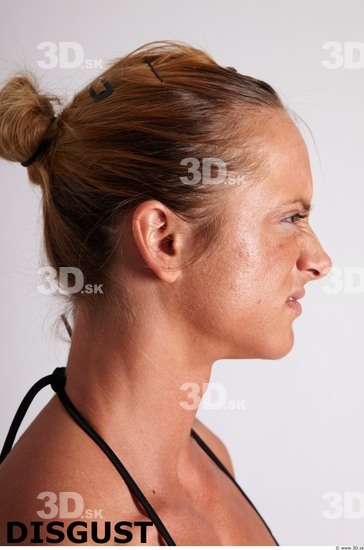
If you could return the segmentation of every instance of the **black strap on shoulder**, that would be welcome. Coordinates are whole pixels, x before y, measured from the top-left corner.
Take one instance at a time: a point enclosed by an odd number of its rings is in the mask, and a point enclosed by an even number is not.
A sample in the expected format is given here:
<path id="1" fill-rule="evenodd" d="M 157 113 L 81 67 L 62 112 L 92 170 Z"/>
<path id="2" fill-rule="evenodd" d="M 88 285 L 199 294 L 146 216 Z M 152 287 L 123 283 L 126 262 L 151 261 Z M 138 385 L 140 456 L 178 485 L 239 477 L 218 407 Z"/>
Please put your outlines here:
<path id="1" fill-rule="evenodd" d="M 120 460 L 108 445 L 81 414 L 72 403 L 65 390 L 66 376 L 66 367 L 57 367 L 52 374 L 45 377 L 38 381 L 29 391 L 21 403 L 12 423 L 0 456 L 0 463 L 4 460 L 9 453 L 13 445 L 19 427 L 35 395 L 46 385 L 51 384 L 52 388 L 58 395 L 61 402 L 70 415 L 76 422 L 91 438 L 96 443 L 109 459 L 124 480 L 131 491 L 140 503 L 148 516 L 153 522 L 159 532 L 169 547 L 176 545 L 165 526 L 152 506 Z"/>
<path id="2" fill-rule="evenodd" d="M 3 462 L 12 449 L 18 430 L 25 415 L 31 403 L 36 395 L 41 389 L 50 384 L 52 388 L 57 394 L 61 402 L 70 415 L 76 422 L 91 438 L 96 443 L 109 459 L 126 483 L 130 490 L 135 496 L 142 506 L 164 539 L 168 546 L 172 546 L 176 545 L 165 526 L 152 506 L 120 460 L 108 445 L 81 414 L 72 403 L 65 390 L 66 376 L 66 367 L 59 367 L 54 370 L 52 374 L 44 377 L 37 381 L 26 394 L 19 407 L 12 422 L 0 455 L 0 464 Z M 192 428 L 191 435 L 201 447 L 225 474 L 230 478 L 240 491 L 262 520 L 277 545 L 279 545 L 269 528 L 260 514 L 251 501 L 224 465 L 210 448 Z"/>
<path id="3" fill-rule="evenodd" d="M 230 478 L 240 491 L 258 515 L 263 522 L 273 539 L 277 546 L 279 546 L 278 542 L 273 535 L 270 529 L 259 512 L 240 486 L 235 479 L 220 460 L 207 444 L 203 441 L 199 435 L 191 428 L 191 435 L 201 447 L 208 455 L 226 475 Z"/>
<path id="4" fill-rule="evenodd" d="M 64 367 L 55 370 L 59 371 L 52 386 L 58 395 L 62 403 L 71 416 L 78 424 L 91 438 L 100 448 L 109 459 L 124 480 L 131 491 L 140 503 L 168 545 L 176 545 L 168 531 L 156 512 L 141 490 L 120 460 L 111 448 L 93 428 L 75 407 L 64 390 L 66 379 Z"/>
<path id="5" fill-rule="evenodd" d="M 19 428 L 22 421 L 31 403 L 38 392 L 43 388 L 48 385 L 52 382 L 53 375 L 47 375 L 35 383 L 27 393 L 23 399 L 16 413 L 12 422 L 0 455 L 0 464 L 3 462 L 11 450 Z"/>

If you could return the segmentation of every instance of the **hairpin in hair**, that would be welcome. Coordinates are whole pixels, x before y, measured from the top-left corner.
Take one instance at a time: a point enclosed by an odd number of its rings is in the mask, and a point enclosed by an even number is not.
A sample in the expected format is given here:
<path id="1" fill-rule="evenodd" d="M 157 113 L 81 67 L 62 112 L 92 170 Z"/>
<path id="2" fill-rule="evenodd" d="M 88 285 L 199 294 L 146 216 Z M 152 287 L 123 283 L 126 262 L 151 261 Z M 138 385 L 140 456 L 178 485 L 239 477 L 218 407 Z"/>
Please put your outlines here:
<path id="1" fill-rule="evenodd" d="M 152 64 L 152 60 L 150 57 L 146 57 L 145 56 L 144 61 L 149 66 L 151 70 L 154 74 L 159 80 L 162 83 L 164 83 L 164 81 L 157 72 L 155 68 L 154 68 Z"/>
<path id="2" fill-rule="evenodd" d="M 71 339 L 72 335 L 72 330 L 68 321 L 65 315 L 66 314 L 61 314 L 61 316 L 60 316 L 64 324 L 68 334 L 70 337 Z"/>
<path id="3" fill-rule="evenodd" d="M 228 69 L 232 71 L 233 72 L 237 73 L 237 70 L 233 67 L 226 67 L 226 69 Z"/>
<path id="4" fill-rule="evenodd" d="M 114 88 L 108 80 L 104 77 L 100 76 L 95 80 L 88 87 L 88 91 L 95 102 L 98 102 L 104 99 L 113 93 L 114 89 Z M 95 91 L 92 85 L 97 80 L 98 80 L 102 82 L 105 88 L 104 90 L 98 93 Z"/>
<path id="5" fill-rule="evenodd" d="M 41 142 L 36 150 L 31 157 L 26 160 L 27 161 L 21 162 L 21 166 L 27 167 L 31 165 L 41 153 L 42 152 L 48 147 L 50 140 L 46 139 Z M 52 125 L 56 118 L 57 117 L 53 116 L 50 121 L 50 125 Z"/>

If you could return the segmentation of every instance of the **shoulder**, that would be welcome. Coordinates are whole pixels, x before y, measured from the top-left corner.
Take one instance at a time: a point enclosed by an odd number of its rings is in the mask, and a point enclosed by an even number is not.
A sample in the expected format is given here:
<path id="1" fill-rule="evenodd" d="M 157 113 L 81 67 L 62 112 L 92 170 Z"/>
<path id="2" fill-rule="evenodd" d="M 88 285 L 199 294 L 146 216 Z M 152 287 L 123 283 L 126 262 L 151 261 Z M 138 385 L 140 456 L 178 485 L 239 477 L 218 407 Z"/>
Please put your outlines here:
<path id="1" fill-rule="evenodd" d="M 65 545 L 85 543 L 93 545 L 93 526 L 96 522 L 102 524 L 110 523 L 114 527 L 107 542 L 102 544 L 114 545 L 114 537 L 124 544 L 131 545 L 139 544 L 141 533 L 141 523 L 150 521 L 141 508 L 136 504 L 133 496 L 115 468 L 112 468 L 108 458 L 65 412 L 55 399 L 45 407 L 21 436 L 8 456 L 0 466 L 0 545 L 9 544 L 9 540 L 26 545 L 34 543 L 33 537 L 37 526 L 40 544 L 57 543 L 57 545 Z M 158 545 L 158 533 L 154 527 L 148 527 L 148 543 Z M 127 522 L 128 526 L 123 527 L 120 523 Z"/>
<path id="2" fill-rule="evenodd" d="M 210 448 L 223 464 L 230 473 L 230 474 L 234 476 L 234 473 L 232 461 L 228 451 L 226 447 L 219 437 L 214 434 L 206 425 L 196 418 L 193 425 L 193 429 Z"/>

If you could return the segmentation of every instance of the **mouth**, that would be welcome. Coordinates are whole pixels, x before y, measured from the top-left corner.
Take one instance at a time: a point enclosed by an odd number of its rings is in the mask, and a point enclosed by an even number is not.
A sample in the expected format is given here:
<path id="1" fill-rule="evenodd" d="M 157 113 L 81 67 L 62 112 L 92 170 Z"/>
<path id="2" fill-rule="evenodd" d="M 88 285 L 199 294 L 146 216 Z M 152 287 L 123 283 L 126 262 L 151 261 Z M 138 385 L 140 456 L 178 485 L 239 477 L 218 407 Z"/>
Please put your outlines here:
<path id="1" fill-rule="evenodd" d="M 302 313 L 302 307 L 298 300 L 304 297 L 305 293 L 305 292 L 306 291 L 303 289 L 295 291 L 287 298 L 286 303 L 289 307 L 299 315 Z"/>

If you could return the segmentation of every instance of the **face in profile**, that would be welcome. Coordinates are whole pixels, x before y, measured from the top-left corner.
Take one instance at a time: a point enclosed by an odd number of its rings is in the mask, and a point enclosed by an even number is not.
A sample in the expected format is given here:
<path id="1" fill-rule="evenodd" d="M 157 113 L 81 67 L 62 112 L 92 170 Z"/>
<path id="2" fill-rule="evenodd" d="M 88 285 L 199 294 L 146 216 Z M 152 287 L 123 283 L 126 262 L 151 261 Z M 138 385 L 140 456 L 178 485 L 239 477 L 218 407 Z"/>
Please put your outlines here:
<path id="1" fill-rule="evenodd" d="M 205 262 L 200 262 L 190 270 L 188 281 L 188 306 L 191 318 L 201 332 L 209 339 L 211 347 L 219 358 L 280 358 L 291 350 L 294 340 L 292 322 L 302 313 L 298 300 L 303 298 L 305 284 L 325 276 L 331 269 L 331 261 L 310 226 L 308 212 L 312 199 L 312 179 L 308 154 L 303 138 L 293 122 L 285 113 L 274 113 L 264 122 L 264 145 L 267 156 L 265 177 L 259 182 L 236 185 L 227 193 L 226 220 L 222 242 Z"/>

